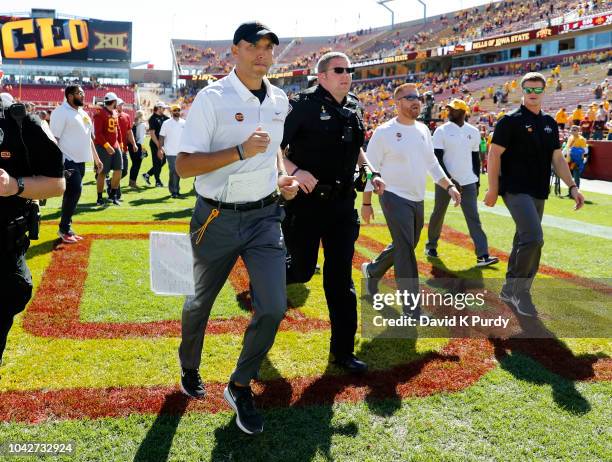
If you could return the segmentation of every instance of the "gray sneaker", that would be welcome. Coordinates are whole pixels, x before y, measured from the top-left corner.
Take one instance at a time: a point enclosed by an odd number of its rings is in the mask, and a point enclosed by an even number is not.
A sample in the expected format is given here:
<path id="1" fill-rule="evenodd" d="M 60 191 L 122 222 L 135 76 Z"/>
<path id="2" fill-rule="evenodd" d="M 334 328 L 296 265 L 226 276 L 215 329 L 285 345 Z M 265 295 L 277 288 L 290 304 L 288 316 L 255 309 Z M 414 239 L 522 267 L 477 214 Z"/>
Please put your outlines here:
<path id="1" fill-rule="evenodd" d="M 362 271 L 365 283 L 365 289 L 366 295 L 371 297 L 377 293 L 378 293 L 378 279 L 371 277 L 368 270 L 369 262 L 364 262 L 361 266 L 361 271 Z"/>

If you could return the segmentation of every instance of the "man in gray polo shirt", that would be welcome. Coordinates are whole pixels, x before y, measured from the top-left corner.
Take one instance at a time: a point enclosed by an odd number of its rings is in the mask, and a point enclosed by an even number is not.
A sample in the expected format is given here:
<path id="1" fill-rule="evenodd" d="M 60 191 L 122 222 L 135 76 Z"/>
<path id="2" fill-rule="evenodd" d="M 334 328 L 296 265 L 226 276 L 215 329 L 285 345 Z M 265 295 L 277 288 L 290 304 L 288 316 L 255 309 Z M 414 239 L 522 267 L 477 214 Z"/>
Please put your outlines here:
<path id="1" fill-rule="evenodd" d="M 286 254 L 281 228 L 284 213 L 278 202 L 278 188 L 285 199 L 292 199 L 297 192 L 298 182 L 284 173 L 280 148 L 288 106 L 287 96 L 264 77 L 272 64 L 274 46 L 279 44 L 278 37 L 260 22 L 243 23 L 235 32 L 232 50 L 237 65 L 228 76 L 210 85 L 198 93 L 186 119 L 175 168 L 181 178 L 196 177 L 195 185 L 197 200 L 191 223 L 191 237 L 194 260 L 195 295 L 186 299 L 182 316 L 182 341 L 178 352 L 182 369 L 181 390 L 190 397 L 201 398 L 206 393 L 199 374 L 205 329 L 214 301 L 240 255 L 249 273 L 254 314 L 244 336 L 242 351 L 236 367 L 224 392 L 224 397 L 237 414 L 236 423 L 247 434 L 261 433 L 264 421 L 255 408 L 250 383 L 257 375 L 262 361 L 273 344 L 277 330 L 286 310 L 285 265 Z"/>

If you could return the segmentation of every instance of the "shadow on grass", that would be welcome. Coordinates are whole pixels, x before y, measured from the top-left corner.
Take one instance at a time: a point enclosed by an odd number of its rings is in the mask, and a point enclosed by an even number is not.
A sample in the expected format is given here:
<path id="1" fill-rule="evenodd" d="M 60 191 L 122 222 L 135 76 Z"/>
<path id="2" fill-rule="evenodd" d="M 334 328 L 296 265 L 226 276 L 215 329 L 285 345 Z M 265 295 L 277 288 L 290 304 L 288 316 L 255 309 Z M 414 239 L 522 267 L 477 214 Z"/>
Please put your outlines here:
<path id="1" fill-rule="evenodd" d="M 28 259 L 52 252 L 55 247 L 61 242 L 59 238 L 58 239 L 46 241 L 34 244 L 33 243 L 37 241 L 31 241 L 30 247 L 28 249 L 26 255 Z"/>
<path id="2" fill-rule="evenodd" d="M 193 215 L 193 211 L 190 207 L 186 209 L 171 211 L 161 212 L 152 214 L 156 221 L 163 220 L 180 219 L 185 218 L 189 218 Z"/>
<path id="3" fill-rule="evenodd" d="M 585 399 L 576 388 L 576 381 L 587 381 L 596 377 L 593 365 L 599 359 L 600 355 L 585 354 L 576 356 L 562 341 L 557 338 L 539 321 L 521 324 L 526 338 L 516 337 L 505 339 L 490 339 L 494 347 L 495 356 L 502 368 L 508 371 L 517 379 L 539 385 L 549 385 L 552 390 L 552 396 L 557 405 L 568 412 L 579 415 L 587 414 L 591 409 L 591 404 Z M 545 331 L 552 338 L 527 338 L 542 335 Z"/>
<path id="4" fill-rule="evenodd" d="M 157 417 L 138 449 L 133 460 L 134 462 L 167 461 L 175 434 L 181 419 L 184 414 L 187 407 L 189 398 L 178 391 L 167 396 Z"/>

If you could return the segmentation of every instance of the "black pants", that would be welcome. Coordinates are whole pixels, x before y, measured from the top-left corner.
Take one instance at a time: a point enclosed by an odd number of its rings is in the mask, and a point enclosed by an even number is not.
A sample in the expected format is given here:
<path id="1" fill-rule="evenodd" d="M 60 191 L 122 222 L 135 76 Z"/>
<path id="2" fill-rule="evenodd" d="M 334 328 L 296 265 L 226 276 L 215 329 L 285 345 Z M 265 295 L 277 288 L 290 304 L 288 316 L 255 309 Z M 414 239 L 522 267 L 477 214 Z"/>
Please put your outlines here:
<path id="1" fill-rule="evenodd" d="M 154 176 L 157 183 L 161 183 L 160 174 L 162 168 L 166 161 L 165 156 L 161 161 L 158 157 L 157 152 L 158 154 L 158 149 L 154 142 L 150 140 L 150 145 L 152 160 L 152 168 L 146 173 L 151 176 Z"/>
<path id="2" fill-rule="evenodd" d="M 122 169 L 121 178 L 123 178 L 128 175 L 128 156 L 127 149 L 122 151 Z"/>
<path id="3" fill-rule="evenodd" d="M 61 218 L 59 228 L 62 233 L 67 233 L 70 231 L 72 219 L 74 213 L 82 192 L 82 182 L 85 172 L 85 163 L 76 163 L 70 160 L 66 159 L 64 163 L 66 182 L 66 188 L 63 197 L 62 203 Z"/>
<path id="4" fill-rule="evenodd" d="M 331 325 L 331 334 L 330 351 L 336 359 L 343 359 L 351 355 L 354 349 L 354 339 L 357 327 L 357 297 L 352 278 L 352 265 L 355 243 L 359 234 L 359 220 L 357 212 L 354 208 L 354 197 L 333 200 L 297 199 L 297 203 L 287 203 L 286 208 L 287 215 L 282 225 L 288 255 L 287 276 L 287 284 L 309 281 L 314 274 L 317 261 L 319 246 L 322 241 L 324 251 L 323 286 L 328 306 Z"/>
<path id="5" fill-rule="evenodd" d="M 142 148 L 141 144 L 137 144 L 138 149 L 135 153 L 130 145 L 129 151 L 131 162 L 131 166 L 129 176 L 130 181 L 136 181 L 138 177 L 139 172 L 142 162 Z"/>
<path id="6" fill-rule="evenodd" d="M 0 280 L 2 280 L 3 290 L 0 299 L 0 360 L 6 345 L 8 333 L 13 323 L 14 316 L 24 310 L 26 305 L 30 299 L 32 294 L 32 280 L 30 271 L 26 264 L 25 254 L 29 245 L 29 239 L 24 235 L 20 240 L 16 248 L 9 252 L 0 248 Z"/>

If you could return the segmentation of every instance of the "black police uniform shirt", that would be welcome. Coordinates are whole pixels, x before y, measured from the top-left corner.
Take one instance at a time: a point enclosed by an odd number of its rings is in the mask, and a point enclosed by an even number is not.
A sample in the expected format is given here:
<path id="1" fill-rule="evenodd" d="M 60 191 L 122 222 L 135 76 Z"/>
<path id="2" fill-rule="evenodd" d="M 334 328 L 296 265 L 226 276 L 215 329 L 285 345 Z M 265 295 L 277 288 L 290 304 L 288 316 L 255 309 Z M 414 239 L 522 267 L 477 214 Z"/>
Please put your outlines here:
<path id="1" fill-rule="evenodd" d="M 537 199 L 544 199 L 548 197 L 550 187 L 551 165 L 553 153 L 556 149 L 560 149 L 558 126 L 553 117 L 540 111 L 537 115 L 522 105 L 517 109 L 509 113 L 500 119 L 495 128 L 492 139 L 492 143 L 506 148 L 501 157 L 501 165 L 499 185 L 499 194 L 512 193 L 516 194 L 523 193 L 528 194 Z"/>
<path id="2" fill-rule="evenodd" d="M 338 180 L 343 187 L 351 188 L 360 149 L 364 144 L 365 130 L 362 118 L 362 111 L 357 97 L 350 92 L 342 103 L 338 103 L 329 92 L 319 85 L 307 89 L 291 98 L 289 102 L 289 111 L 285 121 L 283 140 L 281 144 L 282 149 L 289 145 L 287 157 L 301 169 L 308 171 L 323 185 L 336 185 Z"/>
<path id="3" fill-rule="evenodd" d="M 148 122 L 149 126 L 149 130 L 154 130 L 157 137 L 159 138 L 160 134 L 161 128 L 164 122 L 170 118 L 162 114 L 154 114 L 152 115 L 151 115 Z"/>
<path id="4" fill-rule="evenodd" d="M 23 144 L 20 138 L 18 125 L 6 111 L 4 117 L 0 119 L 0 169 L 5 170 L 12 178 L 27 177 L 35 175 L 57 178 L 62 178 L 64 173 L 62 152 L 55 142 L 51 140 L 43 130 L 39 119 L 35 116 L 26 116 L 23 122 L 23 137 L 28 149 L 30 160 L 31 170 L 28 165 Z M 0 223 L 5 222 L 20 215 L 26 202 L 24 198 L 17 196 L 0 197 Z"/>

